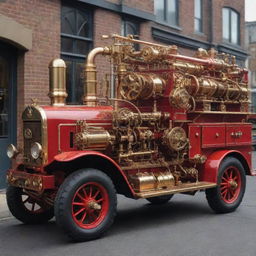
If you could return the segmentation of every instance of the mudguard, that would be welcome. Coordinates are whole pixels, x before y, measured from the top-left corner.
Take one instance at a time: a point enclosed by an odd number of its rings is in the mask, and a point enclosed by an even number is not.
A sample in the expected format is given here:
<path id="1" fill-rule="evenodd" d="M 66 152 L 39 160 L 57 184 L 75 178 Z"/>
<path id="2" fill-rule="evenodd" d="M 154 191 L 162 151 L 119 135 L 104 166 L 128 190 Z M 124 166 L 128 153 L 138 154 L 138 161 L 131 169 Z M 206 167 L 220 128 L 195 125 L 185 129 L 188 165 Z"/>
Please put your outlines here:
<path id="1" fill-rule="evenodd" d="M 212 182 L 217 183 L 217 179 L 218 171 L 220 165 L 223 159 L 228 156 L 238 157 L 238 158 L 242 163 L 245 168 L 246 172 L 250 171 L 249 165 L 246 159 L 241 152 L 240 152 L 236 150 L 219 150 L 221 151 L 216 151 L 210 155 L 208 156 L 207 160 L 204 165 L 200 178 L 200 180 L 208 182 Z M 251 175 L 253 175 L 252 172 Z"/>
<path id="2" fill-rule="evenodd" d="M 104 154 L 96 151 L 70 151 L 68 152 L 64 152 L 59 154 L 54 157 L 54 161 L 50 164 L 52 165 L 55 162 L 71 162 L 77 159 L 85 157 L 95 156 L 100 157 L 104 159 L 113 165 L 121 175 L 123 179 L 127 185 L 132 195 L 135 195 L 135 193 L 130 184 L 125 174 L 118 164 L 112 159 Z"/>

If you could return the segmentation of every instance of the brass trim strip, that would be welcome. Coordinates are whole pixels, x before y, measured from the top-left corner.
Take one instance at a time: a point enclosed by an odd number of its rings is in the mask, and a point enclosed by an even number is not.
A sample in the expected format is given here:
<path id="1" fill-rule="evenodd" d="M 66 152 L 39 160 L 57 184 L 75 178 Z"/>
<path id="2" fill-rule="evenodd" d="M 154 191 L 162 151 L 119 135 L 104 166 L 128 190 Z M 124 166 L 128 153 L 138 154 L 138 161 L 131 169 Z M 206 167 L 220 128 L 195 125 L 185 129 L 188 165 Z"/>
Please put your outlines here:
<path id="1" fill-rule="evenodd" d="M 48 161 L 48 139 L 47 122 L 47 117 L 45 112 L 43 108 L 39 106 L 33 106 L 39 111 L 41 118 L 41 124 L 42 142 L 42 149 L 44 154 L 43 159 L 42 165 L 43 163 L 43 165 L 47 163 Z"/>
<path id="2" fill-rule="evenodd" d="M 134 194 L 139 198 L 148 198 L 152 197 L 165 195 L 170 194 L 181 193 L 186 192 L 193 191 L 210 188 L 216 187 L 217 185 L 216 183 L 204 182 L 198 182 L 196 183 L 184 184 L 177 186 L 171 189 L 158 190 L 142 192 Z"/>

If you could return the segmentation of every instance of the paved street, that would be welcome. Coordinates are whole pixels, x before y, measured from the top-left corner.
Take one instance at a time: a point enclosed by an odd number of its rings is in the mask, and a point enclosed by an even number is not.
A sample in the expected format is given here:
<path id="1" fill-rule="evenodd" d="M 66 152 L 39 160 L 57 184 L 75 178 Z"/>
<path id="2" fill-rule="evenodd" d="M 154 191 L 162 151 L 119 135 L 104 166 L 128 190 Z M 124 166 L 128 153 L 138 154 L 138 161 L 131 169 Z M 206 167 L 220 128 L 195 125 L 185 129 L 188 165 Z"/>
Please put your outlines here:
<path id="1" fill-rule="evenodd" d="M 32 255 L 41 256 L 53 256 L 57 255 L 66 256 L 78 255 L 89 256 L 131 256 L 135 255 L 160 256 L 168 255 L 181 256 L 185 255 L 208 256 L 216 256 L 220 255 L 231 256 L 256 256 L 256 240 L 255 236 L 256 226 L 256 202 L 255 198 L 256 192 L 256 177 L 248 177 L 246 194 L 242 204 L 236 212 L 224 215 L 217 215 L 213 213 L 208 206 L 203 192 L 199 193 L 195 196 L 177 195 L 167 204 L 163 206 L 151 206 L 144 200 L 136 201 L 119 196 L 118 215 L 113 226 L 106 236 L 98 240 L 82 243 L 71 243 L 61 231 L 57 229 L 54 220 L 47 225 L 31 226 L 26 226 L 13 219 L 7 219 L 0 221 L 0 255 L 3 256 L 28 256 Z"/>

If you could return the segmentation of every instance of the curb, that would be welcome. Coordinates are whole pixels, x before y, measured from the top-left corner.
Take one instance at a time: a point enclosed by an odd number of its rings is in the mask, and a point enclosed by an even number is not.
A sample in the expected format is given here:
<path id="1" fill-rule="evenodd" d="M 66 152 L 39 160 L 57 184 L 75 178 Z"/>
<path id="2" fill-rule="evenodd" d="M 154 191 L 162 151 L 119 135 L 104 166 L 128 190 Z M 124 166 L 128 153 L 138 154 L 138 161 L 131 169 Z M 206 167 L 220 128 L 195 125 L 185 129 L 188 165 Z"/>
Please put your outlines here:
<path id="1" fill-rule="evenodd" d="M 0 190 L 0 219 L 4 219 L 9 218 L 11 217 L 11 213 L 9 211 L 6 203 L 6 199 L 5 190 Z"/>

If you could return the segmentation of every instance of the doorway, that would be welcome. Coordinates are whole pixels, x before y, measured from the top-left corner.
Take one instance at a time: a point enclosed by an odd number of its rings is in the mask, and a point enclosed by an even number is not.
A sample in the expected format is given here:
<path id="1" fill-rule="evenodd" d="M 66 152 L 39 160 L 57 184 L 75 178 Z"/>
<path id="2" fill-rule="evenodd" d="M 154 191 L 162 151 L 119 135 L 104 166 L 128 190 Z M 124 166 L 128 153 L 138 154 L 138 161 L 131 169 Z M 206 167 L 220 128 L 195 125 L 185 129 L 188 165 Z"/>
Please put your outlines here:
<path id="1" fill-rule="evenodd" d="M 7 156 L 6 153 L 7 146 L 11 143 L 16 144 L 16 133 L 17 123 L 16 119 L 17 109 L 16 111 L 17 99 L 16 95 L 17 93 L 16 80 L 17 74 L 16 70 L 17 60 L 17 50 L 13 47 L 7 44 L 0 42 L 0 189 L 6 188 L 6 171 L 10 166 L 11 162 Z"/>

